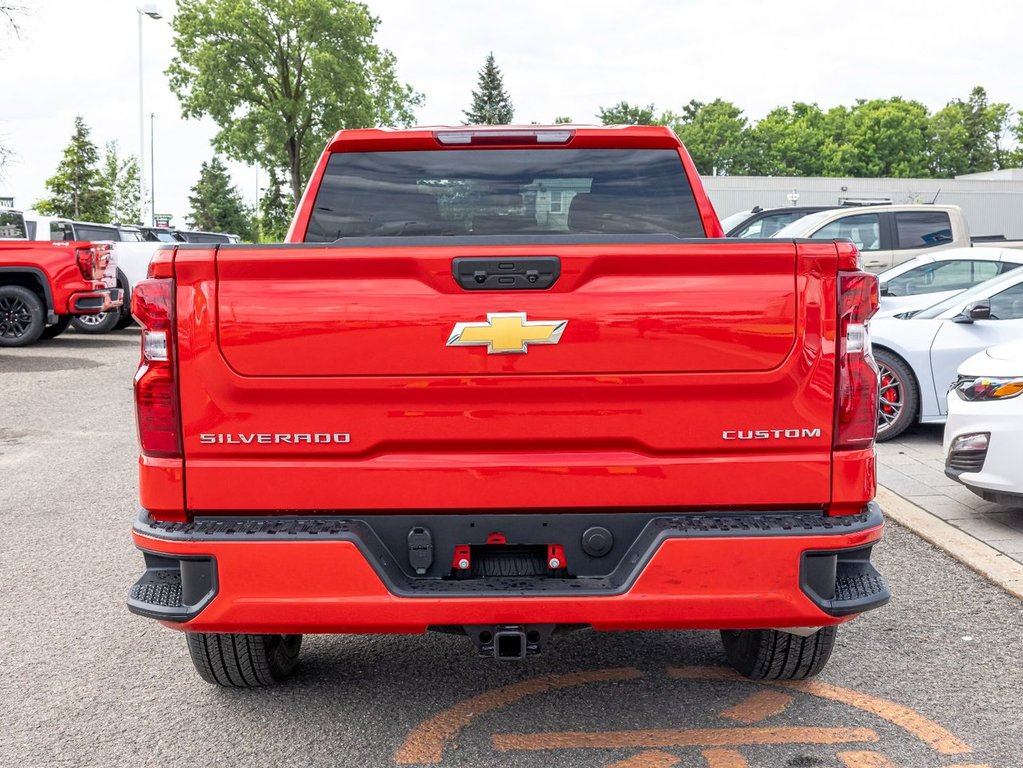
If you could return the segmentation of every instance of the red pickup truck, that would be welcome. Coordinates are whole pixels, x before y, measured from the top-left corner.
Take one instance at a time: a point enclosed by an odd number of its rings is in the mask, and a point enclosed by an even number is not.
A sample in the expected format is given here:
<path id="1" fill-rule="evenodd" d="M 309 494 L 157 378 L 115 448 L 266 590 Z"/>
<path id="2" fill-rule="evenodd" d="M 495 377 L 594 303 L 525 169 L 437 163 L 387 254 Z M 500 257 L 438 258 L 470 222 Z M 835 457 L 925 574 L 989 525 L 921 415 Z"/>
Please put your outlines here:
<path id="1" fill-rule="evenodd" d="M 109 243 L 77 242 L 51 242 L 18 240 L 0 241 L 0 347 L 26 346 L 42 338 L 52 338 L 65 331 L 73 316 L 110 311 L 123 304 L 123 291 L 117 287 L 116 262 Z"/>
<path id="2" fill-rule="evenodd" d="M 878 304 L 876 277 L 858 270 L 858 254 L 850 242 L 725 240 L 691 159 L 674 134 L 661 127 L 529 127 L 340 131 L 321 156 L 284 246 L 180 245 L 159 251 L 133 295 L 133 310 L 144 329 L 136 389 L 142 509 L 132 531 L 146 568 L 130 592 L 129 610 L 185 632 L 193 663 L 204 680 L 226 686 L 253 686 L 281 680 L 295 667 L 303 633 L 454 633 L 467 635 L 480 654 L 504 661 L 539 653 L 556 630 L 721 629 L 727 659 L 743 674 L 756 678 L 801 678 L 817 673 L 829 658 L 838 624 L 888 601 L 889 589 L 869 560 L 884 524 L 874 499 L 877 380 L 866 324 Z"/>

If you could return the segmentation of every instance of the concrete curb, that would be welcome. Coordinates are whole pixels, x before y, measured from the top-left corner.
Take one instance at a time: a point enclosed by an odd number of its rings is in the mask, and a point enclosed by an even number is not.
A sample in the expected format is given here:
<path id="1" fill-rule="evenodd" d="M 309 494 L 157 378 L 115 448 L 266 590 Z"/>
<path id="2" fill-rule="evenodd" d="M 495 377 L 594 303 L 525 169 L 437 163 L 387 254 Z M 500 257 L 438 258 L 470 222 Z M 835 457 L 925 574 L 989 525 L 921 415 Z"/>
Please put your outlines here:
<path id="1" fill-rule="evenodd" d="M 887 517 L 912 531 L 925 540 L 946 552 L 976 572 L 1016 597 L 1023 599 L 1023 565 L 1008 557 L 1002 553 L 884 487 L 879 485 L 876 499 Z"/>

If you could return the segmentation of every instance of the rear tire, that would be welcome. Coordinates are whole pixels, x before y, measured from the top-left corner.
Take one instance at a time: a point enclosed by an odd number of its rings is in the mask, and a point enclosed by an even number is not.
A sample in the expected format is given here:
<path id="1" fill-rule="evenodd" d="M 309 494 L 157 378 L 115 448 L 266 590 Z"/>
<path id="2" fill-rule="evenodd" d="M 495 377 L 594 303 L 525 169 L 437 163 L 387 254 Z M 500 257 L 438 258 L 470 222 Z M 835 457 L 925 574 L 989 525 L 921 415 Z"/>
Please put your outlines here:
<path id="1" fill-rule="evenodd" d="M 296 667 L 303 635 L 266 635 L 211 633 L 186 633 L 186 640 L 191 659 L 200 677 L 207 682 L 225 687 L 255 687 L 274 684 L 287 678 Z"/>
<path id="2" fill-rule="evenodd" d="M 16 285 L 0 285 L 0 347 L 18 347 L 32 344 L 40 338 L 46 326 L 46 315 L 43 303 L 39 296 L 27 288 Z"/>
<path id="3" fill-rule="evenodd" d="M 919 408 L 919 391 L 915 376 L 907 363 L 900 357 L 886 350 L 880 349 L 874 351 L 874 357 L 880 372 L 880 389 L 877 441 L 883 442 L 896 438 L 916 422 Z"/>
<path id="4" fill-rule="evenodd" d="M 77 332 L 89 334 L 103 334 L 114 330 L 121 317 L 119 310 L 109 311 L 90 315 L 81 315 L 75 316 L 71 322 Z"/>
<path id="5" fill-rule="evenodd" d="M 740 630 L 722 630 L 721 637 L 729 664 L 745 677 L 758 680 L 800 680 L 815 676 L 824 668 L 833 650 L 837 634 L 837 626 L 827 626 L 807 637 L 803 637 L 778 630 L 768 629 Z"/>
<path id="6" fill-rule="evenodd" d="M 121 330 L 134 324 L 134 318 L 129 310 L 123 308 L 122 310 L 120 318 L 115 326 L 115 330 Z"/>
<path id="7" fill-rule="evenodd" d="M 68 327 L 72 319 L 71 315 L 59 315 L 56 322 L 46 327 L 39 338 L 47 340 L 55 338 L 63 333 Z"/>

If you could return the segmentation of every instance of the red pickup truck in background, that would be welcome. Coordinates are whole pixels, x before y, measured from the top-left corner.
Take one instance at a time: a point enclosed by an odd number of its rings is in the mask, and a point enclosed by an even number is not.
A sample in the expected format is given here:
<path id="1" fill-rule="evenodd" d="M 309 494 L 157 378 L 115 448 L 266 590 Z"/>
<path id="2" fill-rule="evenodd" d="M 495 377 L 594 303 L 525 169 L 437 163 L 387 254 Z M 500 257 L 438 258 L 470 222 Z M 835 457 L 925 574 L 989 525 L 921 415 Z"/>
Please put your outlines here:
<path id="1" fill-rule="evenodd" d="M 117 287 L 116 262 L 109 243 L 77 242 L 51 242 L 20 240 L 0 240 L 0 347 L 26 346 L 42 338 L 53 338 L 65 330 L 73 316 L 110 311 L 123 305 L 123 291 Z"/>
<path id="2" fill-rule="evenodd" d="M 866 326 L 878 303 L 876 278 L 859 270 L 857 250 L 848 242 L 725 240 L 691 159 L 674 134 L 661 127 L 530 127 L 342 131 L 329 143 L 312 177 L 284 246 L 180 245 L 159 251 L 133 297 L 133 311 L 144 328 L 136 389 L 142 509 L 132 531 L 146 570 L 130 591 L 129 610 L 184 631 L 193 663 L 204 680 L 231 687 L 280 681 L 294 668 L 304 633 L 417 633 L 433 630 L 466 634 L 480 654 L 508 661 L 538 653 L 556 630 L 721 629 L 726 657 L 740 672 L 753 678 L 790 679 L 816 675 L 832 653 L 837 625 L 888 600 L 889 589 L 869 560 L 884 527 L 874 496 L 878 380 Z"/>

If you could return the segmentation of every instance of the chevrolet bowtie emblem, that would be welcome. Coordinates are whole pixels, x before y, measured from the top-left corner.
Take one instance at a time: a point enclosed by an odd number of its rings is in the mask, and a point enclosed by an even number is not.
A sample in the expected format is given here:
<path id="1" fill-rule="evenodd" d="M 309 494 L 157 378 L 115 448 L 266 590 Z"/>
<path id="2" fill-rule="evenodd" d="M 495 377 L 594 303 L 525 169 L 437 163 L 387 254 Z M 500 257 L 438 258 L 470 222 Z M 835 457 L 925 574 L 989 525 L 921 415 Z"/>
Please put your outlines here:
<path id="1" fill-rule="evenodd" d="M 447 346 L 486 346 L 488 354 L 511 354 L 526 353 L 528 344 L 557 344 L 567 325 L 566 320 L 546 321 L 528 321 L 525 313 L 487 313 L 487 322 L 471 322 L 457 323 L 447 341 Z"/>

